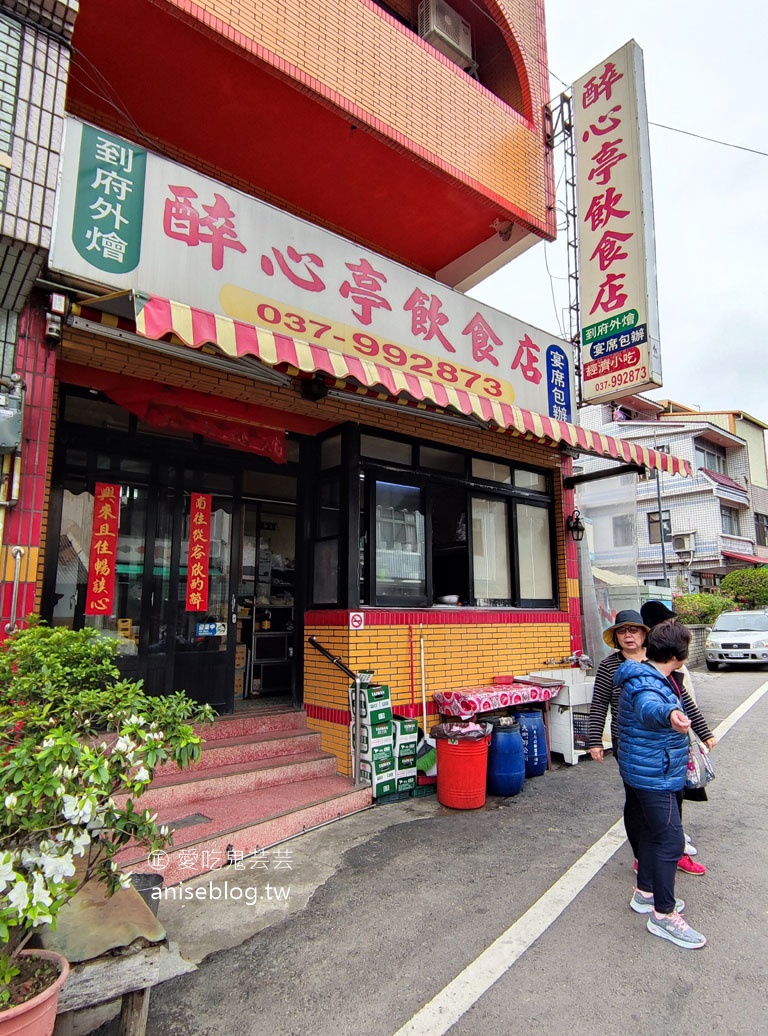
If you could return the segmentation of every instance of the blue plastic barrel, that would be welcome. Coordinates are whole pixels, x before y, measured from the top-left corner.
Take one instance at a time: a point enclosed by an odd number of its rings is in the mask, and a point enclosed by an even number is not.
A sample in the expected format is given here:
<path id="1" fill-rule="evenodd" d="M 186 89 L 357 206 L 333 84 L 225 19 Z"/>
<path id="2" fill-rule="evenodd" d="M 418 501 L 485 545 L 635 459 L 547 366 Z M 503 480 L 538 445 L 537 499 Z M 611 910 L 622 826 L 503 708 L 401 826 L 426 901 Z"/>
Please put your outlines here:
<path id="1" fill-rule="evenodd" d="M 513 713 L 519 724 L 525 753 L 525 776 L 528 778 L 541 775 L 546 771 L 548 763 L 548 756 L 546 736 L 546 731 L 542 714 L 539 710 Z"/>
<path id="2" fill-rule="evenodd" d="M 525 751 L 519 723 L 515 721 L 504 723 L 500 720 L 494 720 L 492 737 L 489 749 L 487 779 L 489 794 L 501 796 L 510 796 L 519 794 L 523 787 L 525 779 Z"/>

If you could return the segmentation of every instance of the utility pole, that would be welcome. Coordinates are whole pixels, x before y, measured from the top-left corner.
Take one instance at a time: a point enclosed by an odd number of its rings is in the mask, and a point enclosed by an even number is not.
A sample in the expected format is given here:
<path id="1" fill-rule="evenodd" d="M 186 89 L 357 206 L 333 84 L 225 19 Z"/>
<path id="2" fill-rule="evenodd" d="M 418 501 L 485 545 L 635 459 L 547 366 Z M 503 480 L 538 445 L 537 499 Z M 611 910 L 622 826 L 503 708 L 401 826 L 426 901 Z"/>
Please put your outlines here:
<path id="1" fill-rule="evenodd" d="M 665 544 L 665 532 L 662 513 L 662 504 L 660 484 L 660 473 L 658 469 L 654 469 L 654 473 L 656 481 L 657 503 L 659 519 L 663 580 L 664 584 L 668 585 Z"/>

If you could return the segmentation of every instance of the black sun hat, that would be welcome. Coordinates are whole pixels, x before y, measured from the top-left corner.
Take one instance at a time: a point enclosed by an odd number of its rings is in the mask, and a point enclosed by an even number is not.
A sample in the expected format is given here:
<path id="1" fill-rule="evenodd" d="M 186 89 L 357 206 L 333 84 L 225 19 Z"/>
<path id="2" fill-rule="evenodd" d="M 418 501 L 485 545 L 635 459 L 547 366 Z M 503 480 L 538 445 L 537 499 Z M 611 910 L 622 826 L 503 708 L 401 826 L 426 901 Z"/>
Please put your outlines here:
<path id="1" fill-rule="evenodd" d="M 641 607 L 641 614 L 643 622 L 650 628 L 675 617 L 676 613 L 661 601 L 647 601 Z"/>
<path id="2" fill-rule="evenodd" d="M 607 628 L 603 634 L 603 639 L 607 646 L 612 648 L 616 648 L 615 634 L 617 630 L 625 626 L 637 626 L 649 633 L 649 628 L 641 616 L 641 614 L 634 610 L 620 610 L 616 615 L 613 625 Z"/>

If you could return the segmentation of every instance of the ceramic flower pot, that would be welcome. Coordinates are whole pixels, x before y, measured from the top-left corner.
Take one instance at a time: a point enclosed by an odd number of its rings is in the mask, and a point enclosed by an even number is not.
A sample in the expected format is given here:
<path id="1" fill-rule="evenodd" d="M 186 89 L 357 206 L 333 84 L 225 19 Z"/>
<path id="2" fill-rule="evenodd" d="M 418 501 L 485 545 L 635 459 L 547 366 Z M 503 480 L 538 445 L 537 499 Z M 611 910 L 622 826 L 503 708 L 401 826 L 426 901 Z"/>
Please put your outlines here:
<path id="1" fill-rule="evenodd" d="M 24 1003 L 0 1012 L 0 1036 L 51 1036 L 54 1030 L 59 993 L 69 973 L 69 964 L 63 956 L 52 951 L 40 949 L 22 951 L 20 956 L 44 958 L 56 962 L 60 968 L 59 976 L 51 986 L 31 999 Z"/>

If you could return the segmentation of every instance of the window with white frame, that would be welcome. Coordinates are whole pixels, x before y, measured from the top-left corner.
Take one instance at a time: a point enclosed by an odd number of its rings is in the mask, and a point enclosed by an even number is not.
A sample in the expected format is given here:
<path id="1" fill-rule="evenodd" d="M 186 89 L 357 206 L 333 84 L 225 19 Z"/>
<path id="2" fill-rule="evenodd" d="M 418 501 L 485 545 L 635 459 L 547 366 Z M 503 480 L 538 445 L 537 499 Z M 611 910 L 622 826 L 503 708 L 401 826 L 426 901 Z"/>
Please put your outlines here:
<path id="1" fill-rule="evenodd" d="M 721 505 L 721 525 L 723 533 L 736 536 L 740 535 L 739 522 L 739 513 L 737 509 L 725 505 Z"/>
<path id="2" fill-rule="evenodd" d="M 698 439 L 695 443 L 695 465 L 697 470 L 702 468 L 722 474 L 726 474 L 726 454 L 724 449 L 711 443 Z"/>

